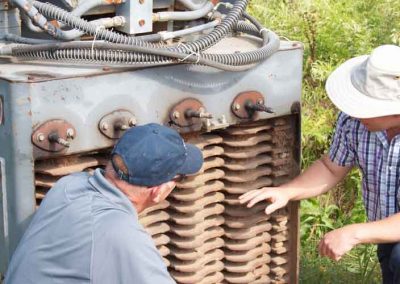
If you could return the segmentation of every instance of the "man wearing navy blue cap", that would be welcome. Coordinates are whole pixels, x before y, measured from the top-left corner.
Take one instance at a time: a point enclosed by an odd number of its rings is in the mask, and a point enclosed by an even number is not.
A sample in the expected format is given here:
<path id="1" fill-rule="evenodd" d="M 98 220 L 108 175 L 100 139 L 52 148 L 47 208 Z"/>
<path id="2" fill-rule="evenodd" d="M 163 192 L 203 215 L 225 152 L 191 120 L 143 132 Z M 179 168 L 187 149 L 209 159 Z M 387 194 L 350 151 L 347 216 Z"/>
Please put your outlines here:
<path id="1" fill-rule="evenodd" d="M 186 144 L 175 130 L 155 124 L 134 127 L 127 131 L 119 141 L 112 152 L 111 160 L 105 170 L 97 169 L 92 177 L 87 173 L 72 174 L 61 179 L 49 192 L 38 209 L 13 256 L 6 274 L 5 283 L 42 283 L 101 283 L 108 284 L 121 283 L 154 284 L 175 283 L 169 274 L 151 238 L 139 223 L 137 214 L 147 208 L 164 200 L 176 185 L 176 179 L 183 175 L 196 173 L 202 166 L 203 160 L 201 151 L 193 145 Z"/>

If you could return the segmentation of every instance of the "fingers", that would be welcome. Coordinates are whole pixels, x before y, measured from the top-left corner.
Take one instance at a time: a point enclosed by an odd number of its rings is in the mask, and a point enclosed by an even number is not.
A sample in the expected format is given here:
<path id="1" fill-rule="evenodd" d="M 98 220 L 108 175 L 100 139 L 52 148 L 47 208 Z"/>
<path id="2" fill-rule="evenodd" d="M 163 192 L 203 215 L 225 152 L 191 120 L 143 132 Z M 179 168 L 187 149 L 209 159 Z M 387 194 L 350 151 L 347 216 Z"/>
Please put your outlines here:
<path id="1" fill-rule="evenodd" d="M 261 201 L 265 201 L 269 199 L 272 199 L 269 201 L 273 202 L 275 201 L 275 197 L 274 199 L 270 192 L 263 192 L 259 194 L 252 199 L 251 199 L 247 205 L 248 208 L 250 208 L 256 204 Z"/>
<path id="2" fill-rule="evenodd" d="M 252 190 L 240 196 L 239 195 L 239 200 L 241 204 L 246 203 L 250 200 L 254 198 L 256 196 L 264 190 L 262 189 L 258 189 L 260 190 Z"/>
<path id="3" fill-rule="evenodd" d="M 342 255 L 335 250 L 325 236 L 320 242 L 318 246 L 318 250 L 320 255 L 323 257 L 327 257 L 333 260 L 338 261 L 341 259 Z"/>
<path id="4" fill-rule="evenodd" d="M 280 204 L 277 202 L 273 202 L 273 203 L 266 207 L 265 212 L 267 215 L 271 214 L 275 211 L 283 207 L 284 205 L 285 204 Z"/>

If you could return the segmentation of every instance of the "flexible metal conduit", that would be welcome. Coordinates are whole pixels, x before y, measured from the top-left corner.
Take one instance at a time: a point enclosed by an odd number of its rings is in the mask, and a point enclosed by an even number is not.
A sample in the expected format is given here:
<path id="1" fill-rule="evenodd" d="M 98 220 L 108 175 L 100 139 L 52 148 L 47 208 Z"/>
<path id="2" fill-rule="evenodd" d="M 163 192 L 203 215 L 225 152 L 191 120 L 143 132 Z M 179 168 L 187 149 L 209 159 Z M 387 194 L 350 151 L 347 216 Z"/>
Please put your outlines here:
<path id="1" fill-rule="evenodd" d="M 108 28 L 122 26 L 125 22 L 125 21 L 124 17 L 120 16 L 114 16 L 116 17 L 108 18 L 102 18 L 95 20 L 89 22 L 93 24 L 94 24 L 99 28 Z M 73 29 L 68 31 L 64 31 L 63 39 L 66 40 L 71 40 L 76 39 L 85 34 L 84 31 L 82 31 L 77 29 Z"/>
<path id="2" fill-rule="evenodd" d="M 214 6 L 215 5 L 211 2 L 207 2 L 204 6 L 197 10 L 181 12 L 161 12 L 153 14 L 153 21 L 156 22 L 161 22 L 173 20 L 178 21 L 186 21 L 193 20 L 201 18 L 205 16 L 211 11 L 213 10 Z"/>
<path id="3" fill-rule="evenodd" d="M 36 47 L 17 47 L 12 49 L 13 55 L 26 58 L 35 59 L 43 58 L 48 59 L 79 60 L 83 61 L 132 64 L 135 63 L 157 64 L 162 63 L 175 63 L 179 62 L 188 63 L 195 63 L 207 65 L 225 70 L 235 71 L 248 69 L 250 65 L 261 61 L 269 56 L 279 48 L 279 38 L 273 33 L 262 28 L 259 31 L 263 40 L 263 45 L 260 49 L 253 51 L 235 54 L 207 54 L 198 52 L 213 45 L 235 28 L 247 4 L 247 0 L 238 0 L 223 21 L 209 34 L 198 40 L 173 47 L 168 48 L 142 41 L 106 30 L 100 29 L 94 25 L 86 21 L 76 17 L 65 11 L 52 5 L 34 1 L 34 5 L 45 15 L 66 23 L 74 28 L 78 28 L 98 38 L 121 44 L 100 43 L 94 48 L 92 42 L 86 43 L 82 42 L 80 46 L 76 45 L 54 44 Z M 91 50 L 78 50 L 87 48 L 87 44 L 91 45 Z"/>
<path id="4" fill-rule="evenodd" d="M 36 33 L 42 33 L 45 31 L 39 27 L 34 25 L 32 21 L 25 12 L 26 11 L 22 11 L 20 12 L 21 18 L 23 22 L 29 30 L 30 30 Z"/>
<path id="5" fill-rule="evenodd" d="M 61 30 L 49 22 L 48 21 L 33 5 L 26 0 L 12 0 L 13 3 L 23 11 L 25 12 L 30 19 L 42 29 L 52 36 L 57 39 L 61 39 L 62 37 L 62 30 Z"/>
<path id="6" fill-rule="evenodd" d="M 71 27 L 81 30 L 88 34 L 96 37 L 96 38 L 111 42 L 153 48 L 160 48 L 159 45 L 139 40 L 134 37 L 129 37 L 109 30 L 101 29 L 80 18 L 76 17 L 65 11 L 51 4 L 34 1 L 33 4 L 40 12 L 49 17 L 65 23 Z M 171 47 L 167 49 L 188 54 L 205 50 L 218 42 L 231 31 L 238 21 L 246 7 L 248 0 L 237 0 L 227 16 L 222 21 L 211 33 L 198 40 L 186 44 L 186 47 Z M 13 0 L 16 1 L 24 1 L 22 0 Z"/>
<path id="7" fill-rule="evenodd" d="M 19 43 L 26 44 L 37 44 L 54 43 L 59 41 L 54 40 L 50 40 L 38 39 L 22 37 L 14 34 L 7 34 L 9 33 L 2 35 L 1 39 L 5 40 L 6 41 Z"/>
<path id="8" fill-rule="evenodd" d="M 150 65 L 154 63 L 158 64 L 163 62 L 176 63 L 196 63 L 210 66 L 224 70 L 233 71 L 240 71 L 251 68 L 249 65 L 256 63 L 275 52 L 279 46 L 279 37 L 275 34 L 264 29 L 261 34 L 264 38 L 264 46 L 258 50 L 236 54 L 211 54 L 203 53 L 199 55 L 194 54 L 188 55 L 165 49 L 147 48 L 136 46 L 132 46 L 121 44 L 112 44 L 105 42 L 96 43 L 94 47 L 92 42 L 76 42 L 52 44 L 33 46 L 12 47 L 12 55 L 32 60 L 37 59 L 60 60 L 73 60 L 81 62 L 89 62 L 126 64 L 147 63 Z M 271 40 L 267 41 L 269 32 Z"/>

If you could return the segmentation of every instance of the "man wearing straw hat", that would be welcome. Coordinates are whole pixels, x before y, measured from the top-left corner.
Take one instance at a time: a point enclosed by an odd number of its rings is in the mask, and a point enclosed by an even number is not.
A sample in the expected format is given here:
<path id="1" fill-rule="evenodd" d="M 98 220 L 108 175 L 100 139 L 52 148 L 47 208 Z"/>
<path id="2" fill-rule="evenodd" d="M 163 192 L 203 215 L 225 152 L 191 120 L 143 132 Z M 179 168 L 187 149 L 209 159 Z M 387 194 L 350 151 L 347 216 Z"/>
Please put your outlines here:
<path id="1" fill-rule="evenodd" d="M 290 182 L 275 188 L 269 187 L 248 192 L 240 197 L 241 203 L 247 203 L 248 208 L 265 199 L 271 203 L 264 209 L 268 215 L 285 205 L 291 200 L 299 200 L 317 196 L 326 192 L 342 181 L 353 167 L 360 167 L 362 174 L 363 198 L 369 221 L 363 224 L 353 224 L 327 233 L 319 244 L 319 251 L 321 255 L 337 260 L 358 244 L 369 243 L 378 244 L 378 258 L 382 269 L 383 283 L 400 283 L 400 145 L 400 47 L 392 45 L 384 45 L 375 49 L 371 54 L 350 59 L 337 68 L 329 77 L 326 84 L 326 90 L 331 100 L 340 110 L 332 143 L 328 154 L 315 162 L 299 176 Z"/>

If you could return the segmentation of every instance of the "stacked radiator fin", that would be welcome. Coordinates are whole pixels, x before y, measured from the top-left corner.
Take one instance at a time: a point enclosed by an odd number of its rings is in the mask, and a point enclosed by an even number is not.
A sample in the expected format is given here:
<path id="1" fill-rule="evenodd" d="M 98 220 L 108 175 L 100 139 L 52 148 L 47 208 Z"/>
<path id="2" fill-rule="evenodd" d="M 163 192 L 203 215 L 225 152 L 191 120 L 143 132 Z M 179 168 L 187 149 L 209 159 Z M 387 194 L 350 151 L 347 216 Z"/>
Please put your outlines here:
<path id="1" fill-rule="evenodd" d="M 172 275 L 178 283 L 190 284 L 235 283 L 286 283 L 290 281 L 290 271 L 297 270 L 297 205 L 292 204 L 271 215 L 264 214 L 266 203 L 260 203 L 249 209 L 238 203 L 238 197 L 247 191 L 267 186 L 276 186 L 288 180 L 299 172 L 295 151 L 297 144 L 295 116 L 288 116 L 232 126 L 224 130 L 192 136 L 187 141 L 198 146 L 202 151 L 205 163 L 199 173 L 186 179 L 177 186 L 166 201 L 139 214 L 140 221 L 153 239 Z M 74 172 L 86 170 L 91 172 L 93 168 L 106 165 L 108 152 L 95 153 L 40 161 L 35 161 L 36 183 L 36 196 L 38 204 L 45 194 L 60 177 Z"/>

